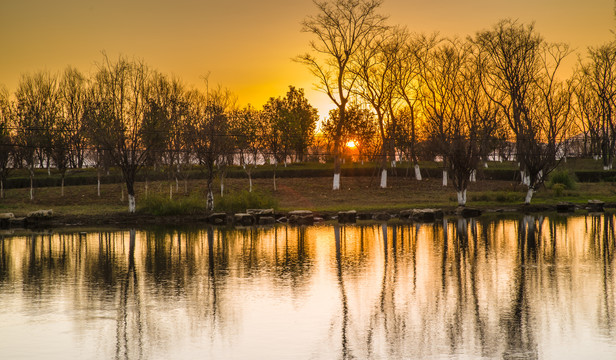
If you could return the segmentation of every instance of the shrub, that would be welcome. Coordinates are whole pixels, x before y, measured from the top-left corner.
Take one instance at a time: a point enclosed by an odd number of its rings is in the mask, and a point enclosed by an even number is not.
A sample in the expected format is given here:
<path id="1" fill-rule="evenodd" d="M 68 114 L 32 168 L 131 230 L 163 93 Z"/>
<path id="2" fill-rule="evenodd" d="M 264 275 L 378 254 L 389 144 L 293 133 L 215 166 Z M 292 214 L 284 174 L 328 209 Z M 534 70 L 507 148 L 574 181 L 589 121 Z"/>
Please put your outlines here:
<path id="1" fill-rule="evenodd" d="M 564 184 L 560 183 L 557 183 L 552 186 L 552 189 L 557 197 L 558 197 L 562 196 L 564 191 L 566 187 Z"/>
<path id="2" fill-rule="evenodd" d="M 244 191 L 227 194 L 219 199 L 215 204 L 215 209 L 218 211 L 238 213 L 236 212 L 243 212 L 251 208 L 277 208 L 276 200 L 270 195 L 257 191 L 249 192 L 245 190 Z"/>
<path id="3" fill-rule="evenodd" d="M 159 195 L 150 195 L 139 202 L 139 212 L 141 212 L 153 215 L 185 215 L 198 213 L 206 211 L 206 200 L 202 197 L 191 196 L 189 197 L 180 197 L 172 200 L 165 196 Z"/>
<path id="4" fill-rule="evenodd" d="M 548 183 L 548 188 L 553 188 L 553 186 L 557 184 L 561 184 L 567 189 L 575 189 L 576 183 L 575 176 L 571 174 L 565 170 L 558 170 L 551 173 Z"/>

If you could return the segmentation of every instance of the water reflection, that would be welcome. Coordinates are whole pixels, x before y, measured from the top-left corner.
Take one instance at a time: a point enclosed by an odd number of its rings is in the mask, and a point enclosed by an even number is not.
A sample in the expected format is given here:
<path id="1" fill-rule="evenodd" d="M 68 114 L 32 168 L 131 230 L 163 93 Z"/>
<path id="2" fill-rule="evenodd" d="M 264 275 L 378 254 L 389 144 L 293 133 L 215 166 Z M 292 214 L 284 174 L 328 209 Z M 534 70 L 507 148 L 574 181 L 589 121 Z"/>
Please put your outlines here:
<path id="1" fill-rule="evenodd" d="M 614 251 L 616 237 L 613 214 L 582 216 L 525 216 L 519 219 L 449 219 L 433 224 L 384 224 L 230 229 L 209 227 L 204 229 L 75 233 L 38 233 L 21 236 L 0 235 L 0 337 L 0 353 L 11 358 L 76 358 L 91 353 L 90 357 L 123 359 L 184 358 L 244 359 L 249 358 L 296 359 L 399 359 L 432 357 L 525 359 L 546 358 L 613 358 L 616 353 Z"/>

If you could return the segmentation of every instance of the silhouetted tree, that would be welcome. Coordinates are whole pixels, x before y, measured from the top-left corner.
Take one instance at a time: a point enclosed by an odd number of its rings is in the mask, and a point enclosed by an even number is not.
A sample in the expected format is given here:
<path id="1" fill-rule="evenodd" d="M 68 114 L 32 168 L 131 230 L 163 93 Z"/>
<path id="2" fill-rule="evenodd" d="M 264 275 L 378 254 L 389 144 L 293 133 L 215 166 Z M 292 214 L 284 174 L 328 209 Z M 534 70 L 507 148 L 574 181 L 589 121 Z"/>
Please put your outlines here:
<path id="1" fill-rule="evenodd" d="M 589 49 L 587 62 L 581 64 L 580 91 L 577 97 L 579 106 L 582 110 L 583 122 L 587 127 L 598 146 L 603 162 L 603 168 L 608 171 L 613 165 L 613 158 L 616 151 L 616 47 L 616 40 L 607 44 L 594 48 Z"/>
<path id="2" fill-rule="evenodd" d="M 13 143 L 14 141 L 12 127 L 14 127 L 13 110 L 13 105 L 10 100 L 8 91 L 4 87 L 0 87 L 0 198 L 4 198 L 5 185 L 12 165 L 15 148 Z"/>
<path id="3" fill-rule="evenodd" d="M 56 122 L 60 115 L 60 102 L 56 76 L 44 72 L 40 72 L 33 75 L 22 75 L 15 95 L 17 103 L 16 111 L 17 141 L 20 152 L 20 159 L 24 161 L 30 172 L 30 200 L 34 197 L 33 185 L 34 171 L 38 157 L 39 166 L 43 167 L 46 159 L 46 166 L 49 172 L 51 151 L 53 144 L 53 130 Z"/>
<path id="4" fill-rule="evenodd" d="M 130 61 L 121 57 L 114 63 L 105 57 L 96 74 L 84 118 L 87 122 L 89 134 L 92 143 L 107 151 L 114 165 L 121 170 L 127 189 L 129 205 L 129 212 L 134 213 L 136 208 L 134 185 L 138 171 L 146 164 L 149 154 L 162 144 L 156 140 L 164 118 L 157 113 L 158 109 L 151 102 L 152 72 L 145 64 L 137 61 Z"/>
<path id="5" fill-rule="evenodd" d="M 346 112 L 348 103 L 356 83 L 357 77 L 356 73 L 350 71 L 350 66 L 358 54 L 359 49 L 372 37 L 376 36 L 384 26 L 385 17 L 377 13 L 378 8 L 382 4 L 382 0 L 334 0 L 326 2 L 315 2 L 319 13 L 313 16 L 309 16 L 302 22 L 302 31 L 313 34 L 316 39 L 309 43 L 314 55 L 308 54 L 299 56 L 296 60 L 306 65 L 317 79 L 320 90 L 327 94 L 338 109 L 338 122 L 333 130 L 334 173 L 333 190 L 338 190 L 340 186 L 340 157 L 342 128 L 346 122 Z"/>

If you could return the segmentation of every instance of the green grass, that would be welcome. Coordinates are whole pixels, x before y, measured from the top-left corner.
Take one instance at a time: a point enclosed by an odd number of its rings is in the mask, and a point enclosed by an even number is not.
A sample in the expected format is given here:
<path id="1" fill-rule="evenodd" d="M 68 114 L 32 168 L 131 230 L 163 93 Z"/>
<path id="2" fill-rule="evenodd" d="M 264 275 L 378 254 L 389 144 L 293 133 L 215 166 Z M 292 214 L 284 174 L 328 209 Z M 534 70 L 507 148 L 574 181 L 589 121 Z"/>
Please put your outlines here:
<path id="1" fill-rule="evenodd" d="M 272 208 L 277 209 L 278 207 L 277 201 L 271 195 L 258 191 L 249 192 L 243 189 L 242 191 L 231 193 L 219 198 L 215 206 L 216 211 L 237 213 L 246 211 L 246 209 L 265 209 Z"/>
<path id="2" fill-rule="evenodd" d="M 187 215 L 205 212 L 206 208 L 206 202 L 204 198 L 196 196 L 181 197 L 177 197 L 173 199 L 169 199 L 169 197 L 158 194 L 152 194 L 154 195 L 149 195 L 140 201 L 138 212 L 159 216 L 180 215 Z"/>

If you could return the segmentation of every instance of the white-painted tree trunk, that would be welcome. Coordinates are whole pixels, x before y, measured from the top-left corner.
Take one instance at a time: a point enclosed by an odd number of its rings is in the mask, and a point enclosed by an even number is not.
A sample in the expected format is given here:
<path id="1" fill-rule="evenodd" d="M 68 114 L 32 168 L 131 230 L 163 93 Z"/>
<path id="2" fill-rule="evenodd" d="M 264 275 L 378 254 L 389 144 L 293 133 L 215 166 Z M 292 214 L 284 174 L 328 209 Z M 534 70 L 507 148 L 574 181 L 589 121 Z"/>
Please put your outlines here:
<path id="1" fill-rule="evenodd" d="M 466 196 L 466 190 L 462 190 L 457 192 L 458 205 L 461 206 L 465 206 L 467 197 Z"/>
<path id="2" fill-rule="evenodd" d="M 533 188 L 529 188 L 527 192 L 527 194 L 525 200 L 525 204 L 530 204 L 531 201 L 533 196 L 534 191 Z"/>
<path id="3" fill-rule="evenodd" d="M 396 168 L 397 166 L 397 164 L 396 160 L 392 160 L 391 162 L 391 166 L 392 168 Z"/>
<path id="4" fill-rule="evenodd" d="M 484 168 L 488 168 L 489 166 L 488 167 L 488 162 L 486 162 L 488 161 L 484 162 Z"/>
<path id="5" fill-rule="evenodd" d="M 207 196 L 207 208 L 209 211 L 213 211 L 214 207 L 214 199 L 213 192 L 210 190 L 209 189 Z"/>
<path id="6" fill-rule="evenodd" d="M 543 176 L 543 172 L 541 169 L 538 173 L 538 180 L 539 182 L 542 178 Z M 529 180 L 530 182 L 530 179 Z"/>
<path id="7" fill-rule="evenodd" d="M 339 190 L 340 188 L 340 173 L 335 173 L 333 179 L 333 190 Z"/>
<path id="8" fill-rule="evenodd" d="M 277 191 L 276 175 L 275 173 L 274 173 L 273 179 L 273 183 L 274 191 Z"/>
<path id="9" fill-rule="evenodd" d="M 136 205 L 135 196 L 130 194 L 128 196 L 129 209 L 129 213 L 135 213 L 136 209 Z"/>
<path id="10" fill-rule="evenodd" d="M 224 196 L 224 183 L 222 179 L 221 180 L 220 189 L 221 197 Z"/>
<path id="11" fill-rule="evenodd" d="M 97 179 L 97 194 L 99 198 L 101 195 L 101 186 L 100 175 Z"/>
<path id="12" fill-rule="evenodd" d="M 121 200 L 123 203 L 124 199 L 124 191 L 122 186 L 121 188 Z"/>
<path id="13" fill-rule="evenodd" d="M 381 173 L 381 177 L 380 186 L 382 188 L 387 188 L 387 170 L 385 169 L 383 169 Z"/>
<path id="14" fill-rule="evenodd" d="M 252 191 L 253 184 L 251 176 L 249 176 L 249 192 L 253 192 Z"/>
<path id="15" fill-rule="evenodd" d="M 599 160 L 599 155 L 593 155 L 593 159 L 596 161 Z"/>
<path id="16" fill-rule="evenodd" d="M 179 181 L 177 176 L 175 177 L 176 187 L 176 192 L 179 191 Z"/>
<path id="17" fill-rule="evenodd" d="M 170 183 L 169 199 L 172 200 L 173 198 L 173 185 L 171 184 Z"/>
<path id="18" fill-rule="evenodd" d="M 478 181 L 476 179 L 476 170 L 472 170 L 469 177 L 469 181 L 474 182 Z"/>
<path id="19" fill-rule="evenodd" d="M 443 186 L 446 187 L 448 183 L 448 179 L 447 170 L 443 170 L 443 174 L 442 181 Z"/>
<path id="20" fill-rule="evenodd" d="M 421 181 L 422 179 L 422 178 L 419 165 L 415 165 L 414 167 L 415 171 L 415 174 L 416 180 Z"/>

